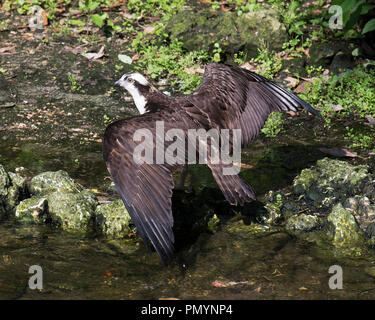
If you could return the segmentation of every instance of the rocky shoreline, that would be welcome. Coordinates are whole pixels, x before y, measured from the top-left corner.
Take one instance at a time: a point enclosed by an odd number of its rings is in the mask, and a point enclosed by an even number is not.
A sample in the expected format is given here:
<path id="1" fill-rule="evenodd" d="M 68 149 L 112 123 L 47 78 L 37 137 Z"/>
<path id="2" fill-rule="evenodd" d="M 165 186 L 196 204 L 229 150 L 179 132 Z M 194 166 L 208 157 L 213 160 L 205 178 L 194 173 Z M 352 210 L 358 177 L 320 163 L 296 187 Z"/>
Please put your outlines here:
<path id="1" fill-rule="evenodd" d="M 274 232 L 282 232 L 319 246 L 330 246 L 337 254 L 353 257 L 359 256 L 375 248 L 375 178 L 366 165 L 352 165 L 347 162 L 324 157 L 311 167 L 305 169 L 295 177 L 293 184 L 281 190 L 268 192 L 260 206 L 249 204 L 242 207 L 233 207 L 222 204 L 220 209 L 212 202 L 207 191 L 196 194 L 177 194 L 174 198 L 178 205 L 175 216 L 175 229 L 186 234 L 195 234 L 197 239 L 202 233 L 214 234 L 219 229 L 226 230 L 230 233 L 246 235 L 246 237 L 258 237 Z M 45 172 L 29 178 L 21 168 L 9 173 L 0 164 L 0 220 L 9 220 L 22 224 L 45 224 L 71 232 L 91 233 L 112 238 L 127 238 L 134 235 L 134 227 L 121 199 L 100 203 L 94 193 L 73 180 L 66 171 Z M 194 215 L 188 217 L 182 210 L 184 206 L 194 211 Z M 206 198 L 208 205 L 201 204 Z M 195 208 L 194 203 L 199 204 L 199 209 Z"/>

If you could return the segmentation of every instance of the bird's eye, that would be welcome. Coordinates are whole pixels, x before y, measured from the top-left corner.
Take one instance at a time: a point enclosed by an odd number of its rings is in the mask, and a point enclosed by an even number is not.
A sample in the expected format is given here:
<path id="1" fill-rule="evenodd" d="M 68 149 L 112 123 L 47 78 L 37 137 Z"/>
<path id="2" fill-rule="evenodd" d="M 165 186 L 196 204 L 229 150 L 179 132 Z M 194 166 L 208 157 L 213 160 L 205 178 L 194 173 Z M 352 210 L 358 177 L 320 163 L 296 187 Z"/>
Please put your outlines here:
<path id="1" fill-rule="evenodd" d="M 126 80 L 130 83 L 134 82 L 135 81 L 131 78 L 129 78 Z"/>

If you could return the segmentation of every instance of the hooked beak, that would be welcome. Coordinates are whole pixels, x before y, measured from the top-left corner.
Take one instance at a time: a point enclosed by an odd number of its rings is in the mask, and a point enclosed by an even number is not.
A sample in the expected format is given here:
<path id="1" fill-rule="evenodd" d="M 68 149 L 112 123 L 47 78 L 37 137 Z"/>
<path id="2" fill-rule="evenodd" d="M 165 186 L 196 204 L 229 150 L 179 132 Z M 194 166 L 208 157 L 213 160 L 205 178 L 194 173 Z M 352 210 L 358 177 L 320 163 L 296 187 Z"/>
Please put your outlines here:
<path id="1" fill-rule="evenodd" d="M 121 87 L 121 82 L 122 81 L 118 80 L 114 83 L 114 87 Z"/>

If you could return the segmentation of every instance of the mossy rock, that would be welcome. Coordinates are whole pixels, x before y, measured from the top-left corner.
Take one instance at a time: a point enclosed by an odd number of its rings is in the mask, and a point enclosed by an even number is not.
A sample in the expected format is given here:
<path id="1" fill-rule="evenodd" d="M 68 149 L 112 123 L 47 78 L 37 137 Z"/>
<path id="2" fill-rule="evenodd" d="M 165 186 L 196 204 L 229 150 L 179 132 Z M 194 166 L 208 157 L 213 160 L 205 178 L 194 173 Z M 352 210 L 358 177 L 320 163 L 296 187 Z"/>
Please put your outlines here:
<path id="1" fill-rule="evenodd" d="M 231 55 L 236 52 L 242 51 L 246 54 L 248 59 L 258 56 L 258 49 L 265 48 L 270 51 L 274 50 L 281 49 L 284 42 L 288 41 L 288 35 L 285 26 L 279 21 L 277 12 L 272 9 L 267 9 L 254 12 L 249 12 L 238 16 L 235 12 L 213 13 L 209 11 L 203 11 L 197 12 L 190 9 L 181 11 L 173 17 L 166 26 L 166 32 L 169 33 L 172 40 L 177 39 L 183 42 L 185 48 L 189 51 L 201 50 L 208 51 L 213 49 L 215 43 L 219 43 L 224 53 Z"/>
<path id="2" fill-rule="evenodd" d="M 347 199 L 343 204 L 344 207 L 351 212 L 356 218 L 362 230 L 366 230 L 369 225 L 375 221 L 375 206 L 368 197 L 359 195 L 355 196 Z"/>
<path id="3" fill-rule="evenodd" d="M 336 42 L 327 42 L 325 43 L 314 43 L 311 47 L 309 52 L 310 58 L 308 62 L 306 62 L 310 65 L 329 66 L 334 57 L 340 50 L 344 50 L 345 48 L 345 44 Z"/>
<path id="4" fill-rule="evenodd" d="M 17 206 L 21 200 L 25 198 L 27 193 L 26 182 L 26 178 L 25 178 L 18 174 L 10 172 L 6 172 L 6 171 L 2 165 L 0 165 L 0 198 L 2 198 L 4 207 L 6 212 L 12 212 L 15 206 Z"/>
<path id="5" fill-rule="evenodd" d="M 41 224 L 45 223 L 48 217 L 48 202 L 46 197 L 40 196 L 34 196 L 24 200 L 19 203 L 15 210 L 15 217 L 17 221 L 26 224 Z"/>
<path id="6" fill-rule="evenodd" d="M 73 179 L 69 177 L 68 172 L 61 170 L 54 172 L 45 172 L 33 177 L 29 184 L 29 189 L 31 194 L 35 195 L 46 194 L 51 193 L 56 191 L 63 192 L 79 192 L 83 190 L 83 188 L 80 184 L 76 183 Z"/>
<path id="7" fill-rule="evenodd" d="M 354 216 L 340 204 L 335 205 L 332 210 L 327 219 L 333 226 L 334 230 L 332 242 L 334 246 L 339 248 L 346 247 L 361 247 L 365 242 L 365 237 L 363 232 L 360 228 Z"/>
<path id="8" fill-rule="evenodd" d="M 93 193 L 87 190 L 83 190 L 82 192 L 76 193 L 66 193 L 58 191 L 52 193 L 47 196 L 48 202 L 48 211 L 53 224 L 60 226 L 66 230 L 89 231 L 94 228 L 95 210 L 98 203 L 97 199 Z"/>
<path id="9" fill-rule="evenodd" d="M 291 230 L 306 231 L 310 231 L 319 228 L 323 225 L 323 223 L 322 219 L 314 215 L 302 214 L 298 215 L 294 215 L 289 218 L 286 222 L 286 228 Z"/>
<path id="10" fill-rule="evenodd" d="M 131 220 L 130 216 L 125 207 L 121 199 L 119 199 L 109 203 L 98 205 L 95 212 L 95 217 L 96 227 L 99 231 L 107 236 L 117 238 L 121 238 L 127 236 L 131 230 L 130 223 L 131 225 Z"/>
<path id="11" fill-rule="evenodd" d="M 11 185 L 11 181 L 8 173 L 2 165 L 0 163 L 0 196 L 4 196 L 3 197 L 7 196 L 8 192 L 8 189 Z"/>
<path id="12" fill-rule="evenodd" d="M 369 167 L 365 165 L 354 166 L 344 161 L 335 160 L 327 158 L 318 160 L 316 165 L 308 169 L 304 169 L 299 176 L 294 179 L 294 192 L 297 194 L 303 194 L 309 199 L 314 201 L 315 205 L 330 208 L 339 201 L 345 201 L 347 198 L 358 194 L 369 195 L 374 192 L 374 178 L 369 172 Z"/>
<path id="13" fill-rule="evenodd" d="M 228 222 L 226 226 L 225 225 L 224 230 L 230 234 L 246 239 L 262 237 L 276 232 L 281 231 L 277 228 L 269 225 L 255 223 L 245 224 L 242 220 L 238 220 L 238 222 L 236 218 Z"/>

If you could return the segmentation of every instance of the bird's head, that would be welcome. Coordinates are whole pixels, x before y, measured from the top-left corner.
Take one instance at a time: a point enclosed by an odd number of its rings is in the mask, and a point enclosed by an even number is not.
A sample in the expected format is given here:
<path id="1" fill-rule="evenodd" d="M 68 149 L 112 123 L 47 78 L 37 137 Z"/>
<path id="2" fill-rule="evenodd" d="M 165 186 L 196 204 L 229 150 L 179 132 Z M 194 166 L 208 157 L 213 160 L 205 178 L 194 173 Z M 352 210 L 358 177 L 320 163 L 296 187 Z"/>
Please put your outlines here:
<path id="1" fill-rule="evenodd" d="M 150 84 L 145 77 L 138 73 L 133 73 L 129 74 L 124 74 L 119 80 L 115 82 L 114 87 L 121 87 L 127 90 L 132 96 L 138 110 L 142 114 L 146 112 L 147 97 L 153 88 Z"/>

